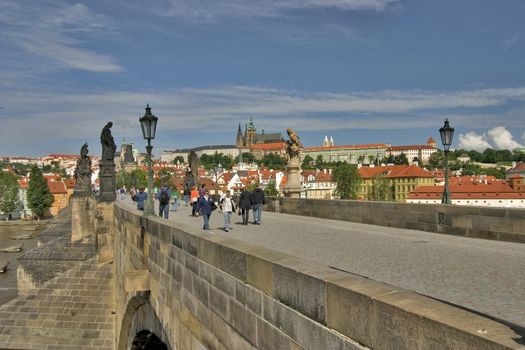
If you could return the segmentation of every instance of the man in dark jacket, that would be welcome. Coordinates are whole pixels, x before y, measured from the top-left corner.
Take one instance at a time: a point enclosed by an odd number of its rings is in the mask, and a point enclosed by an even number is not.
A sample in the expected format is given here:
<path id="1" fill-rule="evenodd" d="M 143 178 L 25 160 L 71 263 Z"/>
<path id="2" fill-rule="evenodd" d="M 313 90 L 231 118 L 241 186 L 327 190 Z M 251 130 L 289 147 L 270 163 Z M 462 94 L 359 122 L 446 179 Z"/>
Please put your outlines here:
<path id="1" fill-rule="evenodd" d="M 203 193 L 199 198 L 196 204 L 197 210 L 199 212 L 200 212 L 204 222 L 203 229 L 205 230 L 209 230 L 209 221 L 211 214 L 214 209 L 215 205 L 212 198 L 209 195 L 206 191 L 203 191 Z"/>
<path id="2" fill-rule="evenodd" d="M 261 188 L 260 185 L 257 185 L 256 189 L 252 192 L 251 196 L 253 213 L 254 217 L 254 224 L 260 225 L 261 223 L 262 207 L 265 203 L 265 198 L 264 193 Z"/>
<path id="3" fill-rule="evenodd" d="M 251 193 L 245 187 L 241 193 L 240 196 L 239 200 L 239 204 L 238 206 L 241 210 L 243 222 L 243 225 L 247 225 L 249 220 L 249 211 L 252 207 Z"/>

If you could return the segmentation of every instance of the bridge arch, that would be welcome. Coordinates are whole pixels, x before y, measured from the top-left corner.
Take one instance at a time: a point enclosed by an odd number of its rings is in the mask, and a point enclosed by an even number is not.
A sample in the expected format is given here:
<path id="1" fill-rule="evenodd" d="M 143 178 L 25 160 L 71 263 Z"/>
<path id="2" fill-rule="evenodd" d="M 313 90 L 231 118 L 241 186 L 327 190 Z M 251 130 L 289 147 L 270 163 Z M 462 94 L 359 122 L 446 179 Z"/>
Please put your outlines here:
<path id="1" fill-rule="evenodd" d="M 162 324 L 150 302 L 147 293 L 140 293 L 129 300 L 123 315 L 119 335 L 117 341 L 117 350 L 140 349 L 148 349 L 171 350 L 172 348 L 163 329 Z"/>

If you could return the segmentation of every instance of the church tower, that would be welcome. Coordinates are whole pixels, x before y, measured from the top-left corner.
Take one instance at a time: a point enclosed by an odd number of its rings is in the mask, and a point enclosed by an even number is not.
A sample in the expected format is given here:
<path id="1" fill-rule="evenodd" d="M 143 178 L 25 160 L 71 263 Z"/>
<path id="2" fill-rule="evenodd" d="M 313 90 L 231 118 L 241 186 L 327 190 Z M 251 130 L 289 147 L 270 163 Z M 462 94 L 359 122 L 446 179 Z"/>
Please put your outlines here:
<path id="1" fill-rule="evenodd" d="M 250 121 L 246 129 L 246 133 L 245 135 L 246 141 L 246 145 L 247 147 L 251 147 L 256 141 L 256 129 L 253 122 L 253 118 L 251 117 L 250 116 Z"/>
<path id="2" fill-rule="evenodd" d="M 327 136 L 325 134 L 325 137 L 323 143 L 323 147 L 326 147 L 330 146 L 329 141 Z"/>
<path id="3" fill-rule="evenodd" d="M 236 144 L 237 148 L 242 148 L 244 145 L 243 138 L 243 134 L 241 129 L 241 125 L 239 122 L 238 128 L 236 140 Z"/>

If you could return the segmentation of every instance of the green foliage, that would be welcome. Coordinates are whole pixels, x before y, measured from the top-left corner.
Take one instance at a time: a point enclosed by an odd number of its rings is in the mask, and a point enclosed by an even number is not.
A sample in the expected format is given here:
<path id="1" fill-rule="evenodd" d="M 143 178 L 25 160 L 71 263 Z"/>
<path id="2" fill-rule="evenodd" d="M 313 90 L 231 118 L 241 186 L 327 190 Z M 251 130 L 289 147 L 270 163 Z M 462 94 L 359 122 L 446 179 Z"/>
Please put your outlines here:
<path id="1" fill-rule="evenodd" d="M 242 159 L 244 163 L 254 163 L 256 160 L 254 155 L 248 152 L 243 152 L 242 155 Z M 240 161 L 239 157 L 236 158 L 237 162 L 241 162 Z"/>
<path id="2" fill-rule="evenodd" d="M 19 186 L 17 177 L 13 174 L 8 172 L 0 171 L 0 212 L 9 213 L 16 209 L 16 207 L 18 200 L 18 192 Z"/>
<path id="3" fill-rule="evenodd" d="M 247 190 L 251 192 L 255 190 L 257 188 L 257 184 L 255 183 L 251 183 L 247 185 Z"/>
<path id="4" fill-rule="evenodd" d="M 275 180 L 270 180 L 266 187 L 265 186 L 264 192 L 266 196 L 278 196 L 279 194 L 279 192 L 276 187 L 276 183 Z"/>
<path id="5" fill-rule="evenodd" d="M 336 192 L 340 197 L 342 199 L 356 199 L 359 186 L 362 180 L 360 176 L 358 171 L 357 166 L 348 164 L 346 163 L 342 163 L 334 168 L 332 175 L 333 180 L 337 183 Z"/>
<path id="6" fill-rule="evenodd" d="M 154 181 L 154 186 L 159 187 L 164 186 L 168 186 L 171 184 L 172 180 L 172 174 L 170 170 L 168 169 L 162 169 L 158 172 L 157 176 Z"/>
<path id="7" fill-rule="evenodd" d="M 32 166 L 28 164 L 16 163 L 10 163 L 10 165 L 14 172 L 19 176 L 26 176 L 28 175 L 30 171 Z"/>
<path id="8" fill-rule="evenodd" d="M 224 169 L 231 169 L 234 162 L 233 158 L 222 153 L 217 153 L 217 151 L 214 155 L 210 155 L 204 154 L 200 157 L 200 163 L 206 170 L 210 170 L 214 168 L 220 164 Z"/>
<path id="9" fill-rule="evenodd" d="M 401 153 L 399 156 L 395 156 L 394 159 L 394 164 L 397 165 L 409 165 L 409 163 L 407 157 L 404 153 Z"/>
<path id="10" fill-rule="evenodd" d="M 302 169 L 311 169 L 315 168 L 314 164 L 314 160 L 310 155 L 306 155 L 303 160 L 302 165 Z"/>
<path id="11" fill-rule="evenodd" d="M 265 155 L 264 155 L 262 159 L 259 163 L 260 166 L 264 166 L 275 170 L 284 170 L 287 164 L 287 160 L 286 158 L 274 153 L 269 153 Z"/>
<path id="12" fill-rule="evenodd" d="M 477 164 L 468 163 L 463 165 L 461 169 L 462 175 L 466 176 L 481 175 L 493 176 L 499 179 L 506 179 L 506 167 L 501 167 L 483 168 Z"/>
<path id="13" fill-rule="evenodd" d="M 38 167 L 34 166 L 31 169 L 27 195 L 29 209 L 31 209 L 32 213 L 39 218 L 43 217 L 54 202 L 54 198 L 50 191 L 49 187 L 46 181 L 43 176 L 42 171 Z"/>
<path id="14" fill-rule="evenodd" d="M 116 173 L 116 184 L 117 188 L 124 186 L 129 189 L 134 186 L 134 187 L 138 188 L 142 187 L 147 188 L 147 172 L 140 169 L 134 169 L 128 172 L 121 170 Z"/>
<path id="15" fill-rule="evenodd" d="M 374 201 L 389 201 L 393 200 L 393 191 L 392 186 L 389 181 L 384 175 L 377 175 L 372 180 L 372 185 L 369 191 L 368 195 L 368 199 Z"/>
<path id="16" fill-rule="evenodd" d="M 316 158 L 315 163 L 318 168 L 319 168 L 324 164 L 324 160 L 322 155 L 318 155 Z"/>
<path id="17" fill-rule="evenodd" d="M 173 163 L 174 164 L 178 164 L 176 163 L 183 164 L 185 163 L 184 158 L 185 157 L 180 156 L 178 156 L 174 158 Z"/>
<path id="18" fill-rule="evenodd" d="M 432 168 L 441 168 L 443 165 L 444 154 L 441 150 L 437 150 L 437 151 L 431 154 L 428 161 L 428 166 Z"/>

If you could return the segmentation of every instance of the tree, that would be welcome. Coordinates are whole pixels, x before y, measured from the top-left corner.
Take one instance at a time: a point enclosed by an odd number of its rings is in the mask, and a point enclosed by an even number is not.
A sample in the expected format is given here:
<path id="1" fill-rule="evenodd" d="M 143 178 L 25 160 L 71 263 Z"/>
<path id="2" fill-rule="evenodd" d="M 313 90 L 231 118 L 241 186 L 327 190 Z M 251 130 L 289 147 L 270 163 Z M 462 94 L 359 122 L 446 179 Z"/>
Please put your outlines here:
<path id="1" fill-rule="evenodd" d="M 322 168 L 323 164 L 324 164 L 324 160 L 322 155 L 321 154 L 316 157 L 315 163 L 318 168 Z"/>
<path id="2" fill-rule="evenodd" d="M 163 169 L 162 169 L 158 172 L 157 177 L 154 182 L 154 186 L 159 187 L 160 187 L 166 184 L 167 185 L 171 184 L 172 179 L 172 175 L 170 170 L 165 168 Z"/>
<path id="3" fill-rule="evenodd" d="M 310 155 L 306 155 L 303 159 L 302 165 L 302 169 L 304 169 L 313 168 L 314 160 Z"/>
<path id="4" fill-rule="evenodd" d="M 184 157 L 179 155 L 180 156 L 176 156 L 173 161 L 173 164 L 177 164 L 177 163 L 181 164 L 185 164 Z"/>
<path id="5" fill-rule="evenodd" d="M 368 195 L 368 199 L 372 201 L 389 201 L 393 200 L 393 194 L 392 187 L 389 181 L 385 176 L 380 174 L 376 176 L 372 179 L 372 185 L 369 191 Z"/>
<path id="6" fill-rule="evenodd" d="M 18 198 L 18 192 L 19 186 L 17 176 L 9 172 L 0 171 L 0 211 L 6 214 L 11 212 L 16 209 Z M 9 220 L 9 214 L 5 217 Z"/>
<path id="7" fill-rule="evenodd" d="M 248 152 L 243 152 L 241 155 L 244 163 L 254 163 L 255 161 L 255 156 L 252 154 Z M 237 162 L 240 162 L 240 160 L 238 156 L 237 158 Z"/>
<path id="8" fill-rule="evenodd" d="M 270 180 L 264 190 L 265 195 L 268 196 L 278 196 L 279 194 L 279 192 L 276 187 L 276 183 L 275 180 Z"/>
<path id="9" fill-rule="evenodd" d="M 147 172 L 140 169 L 134 169 L 128 172 L 121 170 L 116 173 L 116 184 L 117 188 L 124 186 L 129 189 L 129 188 L 134 187 L 138 188 L 142 187 L 147 188 Z"/>
<path id="10" fill-rule="evenodd" d="M 333 180 L 337 183 L 336 192 L 340 197 L 342 199 L 356 199 L 358 189 L 362 180 L 360 176 L 358 171 L 357 166 L 348 164 L 346 163 L 342 163 L 334 168 L 332 175 Z"/>
<path id="11" fill-rule="evenodd" d="M 33 166 L 30 173 L 30 177 L 27 194 L 28 203 L 28 207 L 37 218 L 43 217 L 54 202 L 54 198 L 50 191 L 49 187 L 46 181 L 43 176 L 41 170 L 37 166 Z"/>
<path id="12" fill-rule="evenodd" d="M 496 151 L 492 149 L 488 148 L 484 150 L 482 154 L 482 162 L 485 163 L 495 163 L 497 162 Z"/>
<path id="13" fill-rule="evenodd" d="M 441 150 L 437 150 L 437 151 L 431 154 L 428 161 L 428 165 L 433 168 L 441 168 L 443 165 L 444 154 Z"/>
<path id="14" fill-rule="evenodd" d="M 409 165 L 408 159 L 404 153 L 402 153 L 398 156 L 395 156 L 394 159 L 394 164 L 397 165 Z"/>
<path id="15" fill-rule="evenodd" d="M 124 170 L 119 170 L 116 174 L 115 179 L 117 188 L 120 188 L 124 186 L 128 187 L 130 182 L 130 173 L 129 173 Z"/>
<path id="16" fill-rule="evenodd" d="M 287 164 L 287 159 L 275 153 L 268 153 L 270 154 L 265 154 L 260 162 L 260 165 L 267 167 L 271 169 L 279 170 L 283 170 Z"/>

